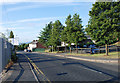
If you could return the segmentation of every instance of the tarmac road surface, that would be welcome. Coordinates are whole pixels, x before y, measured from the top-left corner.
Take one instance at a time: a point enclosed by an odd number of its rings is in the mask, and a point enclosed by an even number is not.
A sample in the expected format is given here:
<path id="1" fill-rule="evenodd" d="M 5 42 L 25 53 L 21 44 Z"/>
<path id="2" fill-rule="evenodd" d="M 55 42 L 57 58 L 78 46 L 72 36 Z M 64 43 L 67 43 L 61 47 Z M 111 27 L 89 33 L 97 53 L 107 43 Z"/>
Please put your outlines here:
<path id="1" fill-rule="evenodd" d="M 53 83 L 62 82 L 60 83 L 67 82 L 77 83 L 82 82 L 109 82 L 107 83 L 113 82 L 117 83 L 118 81 L 118 76 L 119 78 L 118 71 L 118 65 L 112 64 L 108 64 L 92 62 L 79 60 L 72 59 L 63 57 L 59 57 L 57 56 L 44 54 L 38 53 L 33 53 L 19 52 L 18 55 L 19 59 L 17 63 L 16 63 L 11 67 L 6 75 L 3 79 L 3 82 L 23 82 L 38 82 L 49 83 Z"/>

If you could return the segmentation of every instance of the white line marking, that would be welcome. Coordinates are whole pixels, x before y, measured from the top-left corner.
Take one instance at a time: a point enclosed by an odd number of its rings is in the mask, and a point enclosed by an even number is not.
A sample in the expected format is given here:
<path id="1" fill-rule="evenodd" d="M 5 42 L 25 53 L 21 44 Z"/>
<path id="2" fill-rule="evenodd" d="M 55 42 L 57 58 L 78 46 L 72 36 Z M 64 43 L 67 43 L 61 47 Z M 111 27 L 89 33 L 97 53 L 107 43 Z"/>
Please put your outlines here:
<path id="1" fill-rule="evenodd" d="M 29 65 L 32 73 L 33 73 L 35 80 L 39 83 L 37 76 L 36 77 L 35 73 L 32 68 L 29 62 L 28 63 Z"/>
<path id="2" fill-rule="evenodd" d="M 102 72 L 97 71 L 87 68 L 83 68 L 94 72 L 96 72 L 102 74 Z"/>

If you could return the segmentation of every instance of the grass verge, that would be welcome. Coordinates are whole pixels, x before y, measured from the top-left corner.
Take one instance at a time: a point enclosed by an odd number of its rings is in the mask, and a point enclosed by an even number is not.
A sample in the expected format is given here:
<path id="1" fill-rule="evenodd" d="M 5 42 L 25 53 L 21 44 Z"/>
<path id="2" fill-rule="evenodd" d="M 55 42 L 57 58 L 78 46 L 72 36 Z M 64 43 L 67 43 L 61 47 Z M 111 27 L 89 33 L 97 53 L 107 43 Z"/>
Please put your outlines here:
<path id="1" fill-rule="evenodd" d="M 120 52 L 109 52 L 109 56 L 105 56 L 104 57 L 105 53 L 95 54 L 80 54 L 72 53 L 68 53 L 65 55 L 69 55 L 82 56 L 90 57 L 103 58 L 116 58 L 116 59 L 120 57 Z"/>
<path id="2" fill-rule="evenodd" d="M 60 52 L 56 51 L 50 52 L 46 51 L 44 52 L 51 53 L 63 53 L 65 51 L 58 51 Z"/>

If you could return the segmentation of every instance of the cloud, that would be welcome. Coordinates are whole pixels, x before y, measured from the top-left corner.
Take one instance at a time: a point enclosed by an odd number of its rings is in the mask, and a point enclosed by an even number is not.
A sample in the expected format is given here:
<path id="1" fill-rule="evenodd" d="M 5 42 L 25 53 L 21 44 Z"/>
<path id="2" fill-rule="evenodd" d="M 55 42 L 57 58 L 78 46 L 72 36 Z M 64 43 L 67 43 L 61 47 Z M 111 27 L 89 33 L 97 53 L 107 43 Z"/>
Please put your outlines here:
<path id="1" fill-rule="evenodd" d="M 2 3 L 7 4 L 15 4 L 23 2 L 50 2 L 48 3 L 53 2 L 51 3 L 56 2 L 96 2 L 96 0 L 0 0 L 0 4 L 4 4 Z M 107 0 L 100 0 L 104 2 Z M 116 1 L 118 0 L 114 0 Z"/>
<path id="2" fill-rule="evenodd" d="M 14 24 L 19 23 L 30 22 L 43 21 L 52 21 L 60 19 L 64 19 L 66 17 L 64 16 L 60 17 L 52 17 L 40 18 L 35 18 L 29 19 L 25 19 L 14 21 L 4 23 L 0 23 L 1 24 Z"/>
<path id="3" fill-rule="evenodd" d="M 23 27 L 17 27 L 13 28 L 6 28 L 9 30 L 21 30 L 26 28 Z"/>
<path id="4" fill-rule="evenodd" d="M 13 2 L 19 3 L 17 2 L 73 2 L 75 0 L 3 0 L 1 1 L 0 2 L 8 3 Z"/>
<path id="5" fill-rule="evenodd" d="M 12 2 L 10 3 L 17 2 L 15 3 L 22 2 L 92 2 L 97 0 L 1 0 L 1 2 L 10 2 L 8 3 Z"/>
<path id="6" fill-rule="evenodd" d="M 53 17 L 43 18 L 39 18 L 25 19 L 14 21 L 2 23 L 0 23 L 0 32 L 4 32 L 2 33 L 6 32 L 7 28 L 8 30 L 17 31 L 27 31 L 32 32 L 36 27 L 37 31 L 38 29 L 41 30 L 42 30 L 43 27 L 45 27 L 45 25 L 49 23 L 51 21 L 53 21 L 54 23 L 55 20 L 65 18 L 64 16 L 60 17 Z"/>
<path id="7" fill-rule="evenodd" d="M 83 5 L 79 3 L 66 2 L 62 3 L 64 2 L 54 3 L 40 3 L 36 2 L 38 3 L 33 3 L 26 6 L 27 5 L 23 6 L 18 6 L 11 8 L 7 8 L 5 12 L 7 13 L 12 11 L 23 10 L 33 8 L 37 8 L 40 7 L 38 8 L 43 7 L 51 7 L 55 6 L 53 7 L 60 6 L 70 6 Z"/>
<path id="8" fill-rule="evenodd" d="M 13 11 L 25 9 L 34 8 L 40 7 L 40 5 L 30 5 L 28 6 L 22 6 L 11 8 L 7 8 L 6 12 L 10 12 Z"/>
<path id="9" fill-rule="evenodd" d="M 6 30 L 21 30 L 26 28 L 23 27 L 13 27 L 15 28 L 10 27 L 6 27 L 0 26 L 0 32 L 4 33 Z"/>
<path id="10" fill-rule="evenodd" d="M 95 2 L 97 0 L 0 0 L 0 4 L 4 4 L 2 3 L 7 4 L 15 4 L 23 2 L 47 2 L 51 3 L 55 2 L 59 3 L 68 2 Z"/>

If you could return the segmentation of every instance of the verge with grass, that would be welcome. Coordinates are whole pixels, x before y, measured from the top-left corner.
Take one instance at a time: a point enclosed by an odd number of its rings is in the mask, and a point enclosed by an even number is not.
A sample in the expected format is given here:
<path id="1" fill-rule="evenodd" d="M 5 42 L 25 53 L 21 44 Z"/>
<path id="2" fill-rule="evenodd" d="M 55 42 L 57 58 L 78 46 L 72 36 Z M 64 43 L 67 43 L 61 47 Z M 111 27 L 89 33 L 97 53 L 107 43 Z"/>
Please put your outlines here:
<path id="1" fill-rule="evenodd" d="M 105 53 L 95 54 L 82 54 L 70 53 L 65 54 L 68 55 L 81 56 L 91 57 L 102 58 L 119 58 L 120 56 L 120 52 L 109 52 L 109 56 L 105 56 L 104 57 Z"/>

